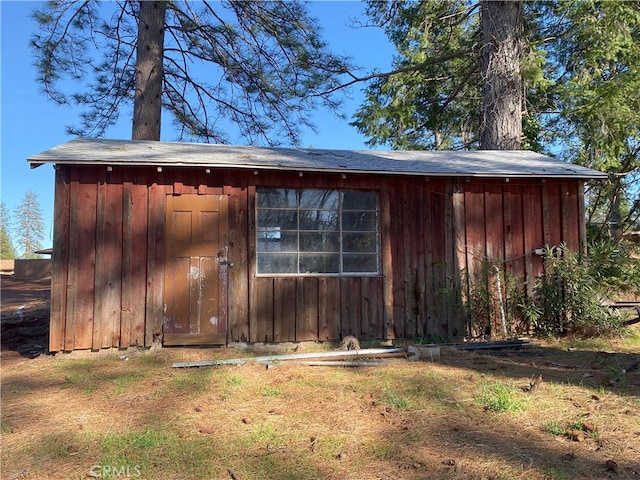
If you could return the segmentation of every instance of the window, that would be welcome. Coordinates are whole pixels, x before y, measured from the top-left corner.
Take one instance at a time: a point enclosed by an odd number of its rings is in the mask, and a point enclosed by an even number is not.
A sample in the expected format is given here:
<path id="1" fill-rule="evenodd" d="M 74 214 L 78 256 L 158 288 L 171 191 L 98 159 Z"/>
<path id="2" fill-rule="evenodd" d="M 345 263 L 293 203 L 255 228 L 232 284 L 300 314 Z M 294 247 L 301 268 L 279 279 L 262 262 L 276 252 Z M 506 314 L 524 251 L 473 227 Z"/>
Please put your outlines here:
<path id="1" fill-rule="evenodd" d="M 376 192 L 367 191 L 348 191 L 309 189 L 276 189 L 258 188 L 257 193 L 257 268 L 259 274 L 341 274 L 350 275 L 379 273 L 379 252 L 378 204 Z"/>

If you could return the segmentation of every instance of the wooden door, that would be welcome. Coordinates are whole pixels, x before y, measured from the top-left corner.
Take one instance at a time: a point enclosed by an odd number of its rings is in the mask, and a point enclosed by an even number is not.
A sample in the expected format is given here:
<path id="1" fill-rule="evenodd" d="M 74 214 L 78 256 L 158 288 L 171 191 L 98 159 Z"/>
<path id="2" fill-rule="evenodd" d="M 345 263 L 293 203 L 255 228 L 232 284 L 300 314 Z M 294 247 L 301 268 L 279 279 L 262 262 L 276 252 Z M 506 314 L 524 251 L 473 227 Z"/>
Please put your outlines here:
<path id="1" fill-rule="evenodd" d="M 227 258 L 228 248 L 227 197 L 222 195 L 182 195 L 167 197 L 165 216 L 165 251 L 163 341 L 164 345 L 203 345 L 226 344 L 227 316 Z"/>

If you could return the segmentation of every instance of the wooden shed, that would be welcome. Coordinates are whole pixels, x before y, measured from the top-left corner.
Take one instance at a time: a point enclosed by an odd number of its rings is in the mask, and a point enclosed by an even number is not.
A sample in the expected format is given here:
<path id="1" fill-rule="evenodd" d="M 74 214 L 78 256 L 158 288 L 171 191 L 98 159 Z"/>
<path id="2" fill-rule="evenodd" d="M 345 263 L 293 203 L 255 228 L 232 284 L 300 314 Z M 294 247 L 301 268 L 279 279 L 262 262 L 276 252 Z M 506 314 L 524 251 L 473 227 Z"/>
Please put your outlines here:
<path id="1" fill-rule="evenodd" d="M 547 245 L 565 245 L 577 250 L 585 243 L 583 192 L 585 180 L 602 178 L 604 174 L 527 151 L 344 151 L 94 139 L 76 139 L 29 158 L 32 168 L 46 163 L 55 164 L 55 213 L 50 340 L 50 351 L 164 345 L 214 345 L 241 342 L 336 341 L 349 334 L 364 339 L 456 338 L 464 334 L 464 311 L 461 298 L 486 261 L 498 262 L 526 289 L 542 271 L 543 259 L 535 252 Z"/>

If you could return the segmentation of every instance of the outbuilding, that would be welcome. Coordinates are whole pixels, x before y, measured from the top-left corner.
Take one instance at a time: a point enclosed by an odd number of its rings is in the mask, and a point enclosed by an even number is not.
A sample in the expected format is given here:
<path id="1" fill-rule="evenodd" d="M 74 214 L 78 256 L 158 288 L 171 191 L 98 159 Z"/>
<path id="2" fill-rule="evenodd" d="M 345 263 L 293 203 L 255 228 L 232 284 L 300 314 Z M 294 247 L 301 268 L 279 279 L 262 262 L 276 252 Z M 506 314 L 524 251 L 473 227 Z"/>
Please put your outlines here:
<path id="1" fill-rule="evenodd" d="M 563 244 L 576 251 L 585 244 L 584 185 L 586 180 L 603 178 L 605 174 L 528 151 L 346 151 L 96 139 L 76 139 L 29 158 L 32 168 L 47 163 L 55 165 L 55 204 L 50 341 L 50 351 L 162 345 L 223 345 L 243 342 L 336 341 L 349 334 L 364 339 L 456 338 L 465 335 L 464 297 L 487 261 L 495 262 L 526 290 L 544 269 L 540 249 Z"/>

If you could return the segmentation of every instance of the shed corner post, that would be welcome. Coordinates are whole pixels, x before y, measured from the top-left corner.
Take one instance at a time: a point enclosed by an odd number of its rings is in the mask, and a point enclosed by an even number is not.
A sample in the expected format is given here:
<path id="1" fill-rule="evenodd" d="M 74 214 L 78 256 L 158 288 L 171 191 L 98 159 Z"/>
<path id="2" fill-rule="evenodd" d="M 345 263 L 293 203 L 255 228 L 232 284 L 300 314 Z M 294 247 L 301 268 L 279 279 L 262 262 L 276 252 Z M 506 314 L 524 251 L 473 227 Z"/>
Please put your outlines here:
<path id="1" fill-rule="evenodd" d="M 49 327 L 50 331 L 49 340 L 49 352 L 63 351 L 65 346 L 68 272 L 69 256 L 69 237 L 70 199 L 69 187 L 70 179 L 69 170 L 56 165 L 55 174 L 54 207 L 55 219 L 54 226 L 52 260 L 51 295 Z"/>

